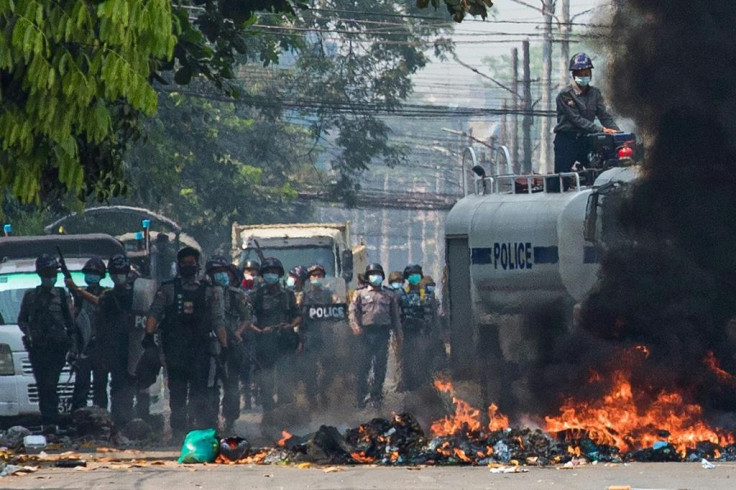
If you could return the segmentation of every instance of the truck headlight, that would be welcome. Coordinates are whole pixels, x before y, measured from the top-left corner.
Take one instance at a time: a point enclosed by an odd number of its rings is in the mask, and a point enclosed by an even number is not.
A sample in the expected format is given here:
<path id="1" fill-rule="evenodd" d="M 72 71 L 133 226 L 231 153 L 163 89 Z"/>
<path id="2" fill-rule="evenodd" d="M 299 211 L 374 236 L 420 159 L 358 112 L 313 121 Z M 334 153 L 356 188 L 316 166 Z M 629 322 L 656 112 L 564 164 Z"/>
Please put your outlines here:
<path id="1" fill-rule="evenodd" d="M 10 376 L 14 375 L 14 364 L 11 350 L 9 344 L 0 344 L 0 376 Z"/>

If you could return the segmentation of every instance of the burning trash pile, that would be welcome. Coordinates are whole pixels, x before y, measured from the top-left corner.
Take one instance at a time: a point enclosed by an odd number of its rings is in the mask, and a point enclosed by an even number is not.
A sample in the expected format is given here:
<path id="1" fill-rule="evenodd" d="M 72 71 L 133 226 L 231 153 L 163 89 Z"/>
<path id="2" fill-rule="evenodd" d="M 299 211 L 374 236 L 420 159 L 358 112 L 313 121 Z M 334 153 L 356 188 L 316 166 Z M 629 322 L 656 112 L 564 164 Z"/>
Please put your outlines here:
<path id="1" fill-rule="evenodd" d="M 575 464 L 587 462 L 668 461 L 700 461 L 704 458 L 723 461 L 736 461 L 736 445 L 732 434 L 710 428 L 703 420 L 700 406 L 685 403 L 679 394 L 661 392 L 644 411 L 637 405 L 629 383 L 623 373 L 614 373 L 613 391 L 596 402 L 577 402 L 569 399 L 560 409 L 560 416 L 547 416 L 545 429 L 509 426 L 509 419 L 492 404 L 482 418 L 482 412 L 456 396 L 451 382 L 435 381 L 435 389 L 451 396 L 455 412 L 433 423 L 427 436 L 413 415 L 406 413 L 398 414 L 389 419 L 377 418 L 341 434 L 335 427 L 321 426 L 317 432 L 304 436 L 295 436 L 285 431 L 281 440 L 272 448 L 251 449 L 243 439 L 222 440 L 216 462 L 227 464 L 266 464 L 279 462 L 337 464 L 416 465 L 530 465 Z"/>

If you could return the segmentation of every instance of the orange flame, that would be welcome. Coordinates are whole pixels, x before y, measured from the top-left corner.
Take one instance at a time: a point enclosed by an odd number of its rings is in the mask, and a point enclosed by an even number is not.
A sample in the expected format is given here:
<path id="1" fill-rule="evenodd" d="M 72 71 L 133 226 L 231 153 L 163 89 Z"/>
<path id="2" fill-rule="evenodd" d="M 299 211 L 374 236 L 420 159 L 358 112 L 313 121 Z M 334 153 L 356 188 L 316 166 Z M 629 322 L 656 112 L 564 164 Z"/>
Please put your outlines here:
<path id="1" fill-rule="evenodd" d="M 455 406 L 455 413 L 452 415 L 448 415 L 443 418 L 432 423 L 430 431 L 433 436 L 438 437 L 456 434 L 465 430 L 469 432 L 479 431 L 481 429 L 480 410 L 473 407 L 470 404 L 456 396 L 454 387 L 450 381 L 435 380 L 434 385 L 438 391 L 449 393 Z M 488 408 L 488 413 L 490 421 L 488 428 L 491 431 L 503 430 L 509 426 L 509 421 L 507 417 L 498 411 L 498 406 L 492 403 Z"/>
<path id="2" fill-rule="evenodd" d="M 282 438 L 278 441 L 277 445 L 281 447 L 284 447 L 287 441 L 293 437 L 293 435 L 287 431 L 286 430 L 282 430 L 281 435 L 282 433 Z"/>
<path id="3" fill-rule="evenodd" d="M 731 384 L 736 384 L 736 377 L 735 377 L 720 367 L 720 363 L 712 351 L 708 351 L 705 358 L 703 359 L 703 363 L 722 381 Z"/>
<path id="4" fill-rule="evenodd" d="M 365 451 L 357 451 L 351 453 L 351 457 L 357 462 L 366 464 L 375 462 L 375 458 L 366 455 Z"/>
<path id="5" fill-rule="evenodd" d="M 613 386 L 610 392 L 601 399 L 593 402 L 577 401 L 570 399 L 560 408 L 561 415 L 554 417 L 546 417 L 546 430 L 552 432 L 584 430 L 595 443 L 616 446 L 620 451 L 625 451 L 652 446 L 654 442 L 665 440 L 675 446 L 680 453 L 684 454 L 687 447 L 694 447 L 698 441 L 708 441 L 724 446 L 734 442 L 733 435 L 712 429 L 703 422 L 702 410 L 699 405 L 686 403 L 680 394 L 662 391 L 653 402 L 642 408 L 637 407 L 627 374 L 621 371 L 613 372 Z M 669 433 L 669 437 L 662 437 L 663 431 Z"/>
<path id="6" fill-rule="evenodd" d="M 463 450 L 459 448 L 454 448 L 453 451 L 456 457 L 460 460 L 466 462 L 472 462 L 471 458 L 469 458 Z"/>

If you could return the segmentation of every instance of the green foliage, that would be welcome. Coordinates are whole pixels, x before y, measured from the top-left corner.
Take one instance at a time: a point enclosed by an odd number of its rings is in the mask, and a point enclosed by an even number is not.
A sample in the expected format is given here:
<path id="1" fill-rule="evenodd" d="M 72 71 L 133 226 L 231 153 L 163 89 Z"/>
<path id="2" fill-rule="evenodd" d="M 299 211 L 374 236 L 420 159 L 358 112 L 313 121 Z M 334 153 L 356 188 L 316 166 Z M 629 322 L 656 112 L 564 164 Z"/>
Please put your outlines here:
<path id="1" fill-rule="evenodd" d="M 493 6 L 493 0 L 443 0 L 448 11 L 456 22 L 461 22 L 467 13 L 474 16 L 480 16 L 484 19 L 487 18 L 489 9 Z M 416 4 L 418 8 L 428 8 L 430 5 L 436 9 L 440 8 L 441 0 L 417 0 Z"/>
<path id="2" fill-rule="evenodd" d="M 23 202 L 39 202 L 47 183 L 51 189 L 57 182 L 73 193 L 91 192 L 85 179 L 85 150 L 111 140 L 122 126 L 114 117 L 124 105 L 128 113 L 154 114 L 158 98 L 149 81 L 152 63 L 172 56 L 176 40 L 173 30 L 169 0 L 27 0 L 15 3 L 11 0 L 0 0 L 0 96 L 3 109 L 0 113 L 0 186 L 11 189 L 13 195 Z"/>

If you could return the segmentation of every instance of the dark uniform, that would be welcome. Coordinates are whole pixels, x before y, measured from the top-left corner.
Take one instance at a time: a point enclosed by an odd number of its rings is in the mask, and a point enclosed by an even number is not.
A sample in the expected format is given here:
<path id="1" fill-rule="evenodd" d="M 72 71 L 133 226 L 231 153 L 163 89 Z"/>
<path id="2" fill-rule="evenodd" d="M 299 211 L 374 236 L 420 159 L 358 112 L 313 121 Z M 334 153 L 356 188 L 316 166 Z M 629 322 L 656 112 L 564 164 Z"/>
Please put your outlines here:
<path id="1" fill-rule="evenodd" d="M 247 354 L 243 336 L 240 340 L 235 334 L 244 323 L 250 323 L 252 319 L 252 307 L 249 297 L 246 292 L 239 288 L 228 286 L 224 291 L 224 303 L 225 321 L 228 339 L 227 375 L 222 378 L 223 387 L 222 408 L 222 414 L 228 424 L 238 419 L 240 415 L 240 374 Z"/>
<path id="2" fill-rule="evenodd" d="M 394 292 L 381 286 L 369 286 L 358 291 L 351 302 L 349 314 L 351 326 L 354 332 L 360 332 L 358 356 L 355 361 L 357 377 L 357 401 L 360 408 L 364 407 L 366 399 L 369 393 L 368 384 L 368 375 L 373 364 L 374 376 L 374 383 L 370 390 L 370 399 L 379 405 L 382 401 L 383 385 L 386 375 L 388 352 L 388 346 L 392 328 L 399 336 L 401 327 L 399 303 Z M 371 267 L 370 265 L 365 273 L 366 278 L 370 278 Z M 383 276 L 383 270 L 378 266 L 380 272 Z"/>
<path id="3" fill-rule="evenodd" d="M 286 364 L 298 347 L 299 341 L 297 333 L 284 327 L 269 331 L 256 336 L 257 381 L 262 392 L 261 401 L 264 412 L 271 411 L 275 407 L 273 396 L 276 390 L 276 376 L 277 372 L 285 373 Z M 294 292 L 285 288 L 279 283 L 271 287 L 264 285 L 259 287 L 253 294 L 253 310 L 256 324 L 259 329 L 293 323 L 300 313 Z M 289 388 L 289 383 L 284 380 L 278 391 L 279 404 L 288 403 L 293 399 L 293 393 Z"/>
<path id="4" fill-rule="evenodd" d="M 408 286 L 402 292 L 400 298 L 403 341 L 400 354 L 401 364 L 401 389 L 405 391 L 413 391 L 429 380 L 430 374 L 428 354 L 429 340 L 429 335 L 436 323 L 436 306 L 432 300 L 434 296 L 427 296 L 424 288 Z"/>
<path id="5" fill-rule="evenodd" d="M 178 433 L 186 432 L 194 426 L 207 427 L 216 427 L 217 414 L 212 412 L 213 400 L 216 396 L 216 387 L 212 378 L 212 357 L 217 354 L 212 351 L 213 333 L 224 326 L 224 308 L 221 290 L 195 278 L 185 279 L 178 277 L 163 284 L 158 291 L 148 315 L 160 322 L 161 342 L 167 371 L 171 414 L 170 423 L 172 430 Z"/>
<path id="6" fill-rule="evenodd" d="M 99 351 L 98 329 L 99 323 L 97 306 L 72 293 L 75 299 L 74 304 L 76 322 L 80 344 L 75 350 L 79 354 L 76 360 L 75 383 L 72 401 L 72 410 L 87 406 L 88 396 L 91 385 L 93 396 L 93 404 L 104 409 L 108 408 L 108 396 L 107 392 L 109 371 L 104 354 Z M 100 296 L 107 289 L 97 284 L 93 284 L 84 289 L 93 296 Z"/>
<path id="7" fill-rule="evenodd" d="M 24 338 L 38 391 L 39 405 L 43 423 L 48 424 L 57 423 L 59 403 L 57 392 L 58 381 L 63 368 L 73 333 L 73 322 L 67 295 L 63 288 L 39 286 L 26 292 L 23 297 L 18 319 L 18 325 L 25 336 Z"/>
<path id="8" fill-rule="evenodd" d="M 308 310 L 311 305 L 328 305 L 333 303 L 333 292 L 327 287 L 310 282 L 304 287 L 301 307 L 302 315 L 302 321 L 300 325 L 300 332 L 304 345 L 303 355 L 300 360 L 301 376 L 304 382 L 307 398 L 312 408 L 321 404 L 325 408 L 327 401 L 327 386 L 337 372 L 339 360 L 337 349 L 338 338 L 336 334 L 341 322 L 333 320 L 310 320 Z"/>

